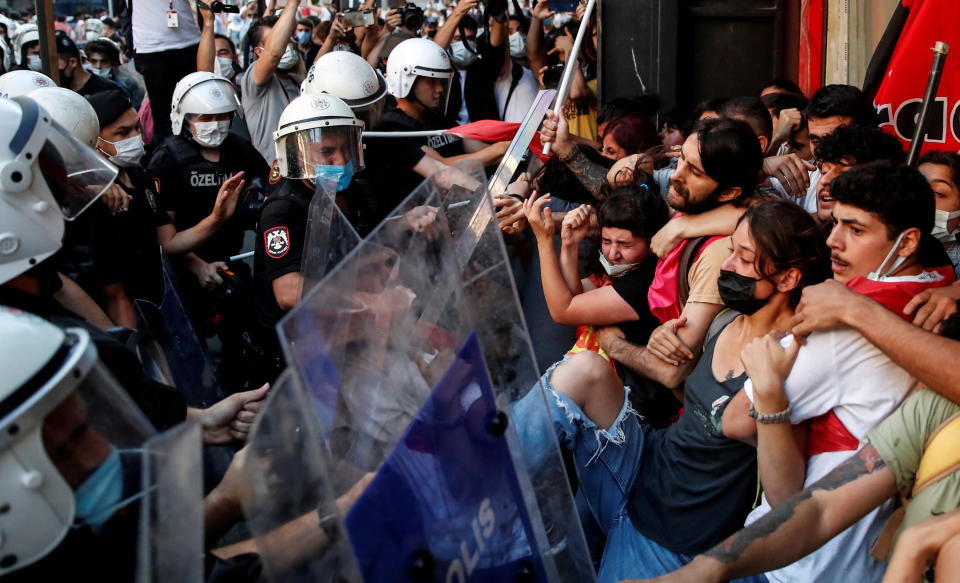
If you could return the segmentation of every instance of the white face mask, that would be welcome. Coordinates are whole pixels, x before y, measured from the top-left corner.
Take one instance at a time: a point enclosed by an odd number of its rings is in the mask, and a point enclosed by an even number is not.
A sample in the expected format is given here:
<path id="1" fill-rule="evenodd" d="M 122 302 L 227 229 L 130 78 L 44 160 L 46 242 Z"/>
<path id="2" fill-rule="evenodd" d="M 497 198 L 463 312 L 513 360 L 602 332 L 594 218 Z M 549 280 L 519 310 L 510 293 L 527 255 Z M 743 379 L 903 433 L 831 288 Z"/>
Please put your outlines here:
<path id="1" fill-rule="evenodd" d="M 611 264 L 601 251 L 599 255 L 600 262 L 609 277 L 617 278 L 636 268 L 639 264 L 635 263 L 629 264 Z"/>
<path id="2" fill-rule="evenodd" d="M 91 67 L 90 72 L 98 76 L 103 77 L 107 77 L 110 70 L 107 66 L 99 69 Z"/>
<path id="3" fill-rule="evenodd" d="M 463 41 L 457 41 L 450 44 L 450 57 L 454 65 L 462 69 L 466 68 L 473 64 L 477 59 L 476 46 L 475 42 L 468 41 L 472 50 L 469 50 Z"/>
<path id="4" fill-rule="evenodd" d="M 299 60 L 299 52 L 293 43 L 289 43 L 286 48 L 278 64 L 278 69 L 283 70 L 289 70 L 296 66 L 296 65 Z"/>
<path id="5" fill-rule="evenodd" d="M 232 59 L 227 57 L 217 57 L 218 72 L 224 77 L 231 80 L 235 74 L 234 63 Z"/>
<path id="6" fill-rule="evenodd" d="M 42 61 L 40 55 L 27 55 L 27 65 L 28 69 L 39 73 L 42 69 Z"/>
<path id="7" fill-rule="evenodd" d="M 201 122 L 193 122 L 192 132 L 194 141 L 203 146 L 214 148 L 219 147 L 225 139 L 229 131 L 230 124 L 230 120 L 225 120 L 221 121 Z"/>
<path id="8" fill-rule="evenodd" d="M 904 256 L 898 256 L 889 269 L 883 272 L 883 268 L 899 249 L 899 247 L 905 234 L 905 231 L 898 236 L 893 245 L 877 269 L 867 275 L 867 279 L 875 281 L 883 281 L 895 273 L 906 259 Z"/>
<path id="9" fill-rule="evenodd" d="M 107 158 L 118 167 L 127 168 L 136 166 L 139 163 L 145 152 L 145 148 L 142 135 L 138 134 L 129 138 L 113 142 L 99 138 L 103 142 L 113 145 L 117 154 Z"/>
<path id="10" fill-rule="evenodd" d="M 952 212 L 939 210 L 935 210 L 935 223 L 931 234 L 943 243 L 955 241 L 955 235 L 956 231 L 952 232 L 948 231 L 948 222 L 960 216 L 960 209 Z"/>
<path id="11" fill-rule="evenodd" d="M 526 36 L 522 33 L 518 31 L 509 36 L 509 48 L 511 57 L 521 59 L 526 57 Z"/>

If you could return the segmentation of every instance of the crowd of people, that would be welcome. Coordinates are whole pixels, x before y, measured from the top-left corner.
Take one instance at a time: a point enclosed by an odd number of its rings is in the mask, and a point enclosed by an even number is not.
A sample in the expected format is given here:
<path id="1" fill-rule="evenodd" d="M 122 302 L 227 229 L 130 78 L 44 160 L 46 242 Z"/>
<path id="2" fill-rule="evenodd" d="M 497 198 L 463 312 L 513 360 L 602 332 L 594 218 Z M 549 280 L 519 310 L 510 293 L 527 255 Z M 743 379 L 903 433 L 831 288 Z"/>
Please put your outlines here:
<path id="1" fill-rule="evenodd" d="M 358 240 L 374 232 L 423 181 L 468 161 L 492 172 L 508 153 L 512 134 L 446 131 L 487 121 L 520 124 L 542 90 L 556 88 L 565 69 L 572 68 L 569 98 L 546 112 L 537 143 L 550 143 L 552 155 L 528 151 L 504 192 L 489 192 L 541 376 L 538 386 L 510 404 L 520 448 L 539 453 L 559 443 L 598 581 L 950 581 L 960 578 L 960 386 L 948 362 L 960 352 L 960 153 L 930 150 L 909 167 L 900 141 L 881 130 L 869 96 L 851 85 L 825 85 L 809 95 L 785 78 L 702 102 L 695 111 L 662 111 L 657 95 L 598 100 L 596 16 L 585 21 L 585 2 L 569 14 L 554 12 L 547 1 L 446 0 L 386 9 L 368 0 L 350 11 L 315 2 L 248 2 L 230 13 L 214 2 L 130 0 L 117 18 L 88 14 L 55 18 L 55 63 L 43 63 L 34 15 L 4 12 L 0 20 L 0 134 L 12 137 L 0 154 L 0 361 L 8 375 L 1 391 L 0 522 L 15 520 L 0 546 L 0 577 L 49 581 L 87 564 L 106 580 L 133 579 L 144 492 L 135 455 L 157 430 L 184 440 L 195 427 L 205 448 L 238 450 L 228 468 L 204 463 L 201 517 L 210 580 L 258 580 L 256 548 L 222 536 L 244 522 L 243 446 L 287 363 L 277 325 L 317 283 L 306 276 L 314 197 L 329 197 Z M 203 394 L 155 371 L 143 338 L 171 331 L 198 336 L 220 388 Z M 322 551 L 334 538 L 335 520 L 361 495 L 369 474 L 341 493 L 333 516 L 314 510 L 284 526 L 288 564 Z M 365 289 L 363 308 L 379 319 L 412 306 Z M 417 209 L 403 222 L 407 238 L 428 237 L 438 209 Z M 148 317 L 150 306 L 181 306 L 184 328 Z M 545 403 L 553 435 L 534 430 Z M 582 48 L 574 55 L 574 38 L 586 26 Z"/>

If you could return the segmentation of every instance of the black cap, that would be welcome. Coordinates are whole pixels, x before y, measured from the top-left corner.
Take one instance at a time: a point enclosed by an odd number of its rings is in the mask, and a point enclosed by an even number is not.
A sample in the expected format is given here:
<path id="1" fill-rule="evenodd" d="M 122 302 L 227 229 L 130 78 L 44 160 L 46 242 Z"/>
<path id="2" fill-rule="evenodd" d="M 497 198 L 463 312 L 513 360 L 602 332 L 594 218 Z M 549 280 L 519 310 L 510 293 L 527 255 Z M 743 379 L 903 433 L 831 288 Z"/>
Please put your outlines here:
<path id="1" fill-rule="evenodd" d="M 133 107 L 130 101 L 122 91 L 117 89 L 111 89 L 113 90 L 103 91 L 85 97 L 93 107 L 97 115 L 100 128 L 108 126 Z"/>
<path id="2" fill-rule="evenodd" d="M 79 57 L 79 51 L 76 44 L 74 42 L 67 34 L 60 30 L 57 30 L 55 34 L 56 38 L 57 55 L 67 54 Z"/>

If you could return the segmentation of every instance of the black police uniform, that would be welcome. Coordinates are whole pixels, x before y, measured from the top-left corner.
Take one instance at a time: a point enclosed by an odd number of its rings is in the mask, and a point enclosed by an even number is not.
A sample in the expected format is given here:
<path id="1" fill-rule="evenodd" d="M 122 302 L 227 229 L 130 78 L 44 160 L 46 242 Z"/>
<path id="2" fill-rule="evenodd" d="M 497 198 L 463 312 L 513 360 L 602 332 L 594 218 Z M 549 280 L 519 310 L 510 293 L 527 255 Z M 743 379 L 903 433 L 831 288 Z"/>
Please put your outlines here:
<path id="1" fill-rule="evenodd" d="M 146 375 L 142 364 L 134 352 L 115 337 L 91 325 L 80 317 L 64 308 L 49 295 L 35 295 L 5 286 L 0 286 L 0 305 L 18 309 L 41 317 L 62 328 L 83 328 L 89 333 L 98 353 L 98 357 L 156 428 L 161 431 L 182 422 L 186 417 L 186 403 L 180 392 L 171 387 L 156 382 Z M 30 276 L 56 278 L 56 273 L 52 268 L 46 269 L 46 261 L 37 266 L 51 273 L 50 277 L 31 271 Z"/>
<path id="2" fill-rule="evenodd" d="M 157 228 L 170 223 L 169 216 L 160 209 L 158 199 L 158 185 L 148 171 L 138 167 L 123 169 L 132 185 L 130 187 L 117 180 L 116 184 L 132 198 L 126 210 L 111 214 L 106 205 L 98 201 L 73 221 L 67 222 L 63 246 L 54 259 L 57 269 L 75 281 L 94 299 L 102 300 L 104 286 L 121 282 L 129 300 L 143 299 L 159 303 L 163 296 L 162 266 L 156 232 Z"/>
<path id="3" fill-rule="evenodd" d="M 300 271 L 306 237 L 309 206 L 316 189 L 305 180 L 282 179 L 263 206 L 259 223 L 254 260 L 254 282 L 258 321 L 264 328 L 272 328 L 284 314 L 273 293 L 272 282 L 284 275 Z"/>
<path id="4" fill-rule="evenodd" d="M 149 165 L 163 189 L 161 203 L 163 210 L 175 213 L 174 225 L 179 232 L 197 225 L 213 211 L 219 189 L 226 180 L 237 172 L 244 171 L 247 186 L 256 178 L 266 181 L 269 171 L 267 163 L 252 144 L 233 134 L 228 134 L 219 148 L 220 156 L 219 162 L 211 162 L 202 156 L 201 147 L 191 139 L 181 136 L 169 136 L 153 155 Z M 207 262 L 224 261 L 242 251 L 244 230 L 256 227 L 250 219 L 235 213 L 221 228 L 192 252 Z"/>
<path id="5" fill-rule="evenodd" d="M 410 194 L 424 179 L 412 169 L 426 155 L 422 149 L 423 145 L 432 148 L 445 158 L 464 154 L 462 138 L 451 134 L 445 134 L 440 136 L 378 139 L 367 140 L 365 154 L 366 170 L 358 176 L 368 180 L 376 193 L 375 202 L 377 223 Z M 376 131 L 425 131 L 443 129 L 449 127 L 440 120 L 418 121 L 398 109 L 384 113 Z"/>

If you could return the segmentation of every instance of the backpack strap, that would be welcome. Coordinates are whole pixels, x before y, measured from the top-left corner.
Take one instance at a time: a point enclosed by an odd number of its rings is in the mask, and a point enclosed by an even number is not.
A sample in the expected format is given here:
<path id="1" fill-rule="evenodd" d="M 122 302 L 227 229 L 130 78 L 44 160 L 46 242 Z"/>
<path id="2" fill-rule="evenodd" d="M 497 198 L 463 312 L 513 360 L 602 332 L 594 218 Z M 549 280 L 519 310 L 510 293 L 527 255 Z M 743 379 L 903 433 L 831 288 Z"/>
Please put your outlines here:
<path id="1" fill-rule="evenodd" d="M 682 308 L 687 302 L 690 290 L 689 271 L 693 263 L 706 243 L 712 237 L 708 236 L 702 236 L 689 240 L 686 244 L 680 256 L 678 267 L 678 297 Z"/>
<path id="2" fill-rule="evenodd" d="M 913 488 L 907 493 L 901 492 L 897 499 L 898 507 L 891 516 L 870 552 L 871 556 L 880 560 L 886 561 L 893 547 L 893 539 L 905 516 L 905 508 L 909 501 L 925 489 L 960 470 L 960 450 L 956 446 L 956 441 L 960 435 L 960 413 L 955 413 L 935 429 L 926 441 L 916 473 Z"/>

